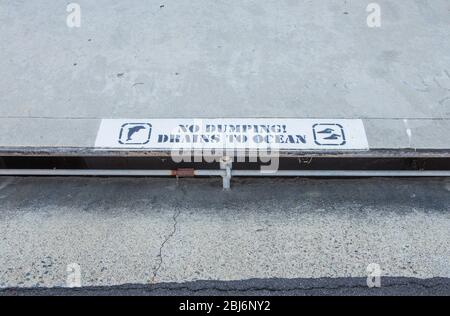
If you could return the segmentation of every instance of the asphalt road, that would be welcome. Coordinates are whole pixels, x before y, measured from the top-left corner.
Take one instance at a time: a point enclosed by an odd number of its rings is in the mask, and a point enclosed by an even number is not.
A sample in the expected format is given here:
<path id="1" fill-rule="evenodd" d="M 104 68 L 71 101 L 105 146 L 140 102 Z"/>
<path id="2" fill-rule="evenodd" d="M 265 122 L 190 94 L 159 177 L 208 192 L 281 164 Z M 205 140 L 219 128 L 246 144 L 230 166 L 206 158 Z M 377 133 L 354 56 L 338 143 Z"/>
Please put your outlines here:
<path id="1" fill-rule="evenodd" d="M 12 288 L 0 289 L 0 295 L 17 296 L 117 296 L 125 295 L 154 296 L 168 296 L 172 295 L 183 296 L 269 296 L 273 295 L 282 296 L 315 296 L 319 295 L 350 296 L 370 296 L 375 295 L 380 296 L 387 295 L 404 296 L 408 295 L 417 296 L 426 296 L 433 295 L 448 296 L 450 292 L 450 278 L 419 279 L 413 278 L 401 278 L 383 277 L 381 288 L 368 288 L 366 278 L 330 278 L 308 279 L 255 279 L 239 281 L 197 281 L 181 283 L 139 284 L 129 284 L 114 286 L 100 286 L 73 288 Z"/>
<path id="2" fill-rule="evenodd" d="M 449 294 L 450 256 L 450 181 L 445 179 L 234 179 L 231 192 L 222 192 L 220 179 L 191 179 L 101 178 L 30 178 L 0 178 L 0 294 L 12 295 L 29 294 L 92 294 L 101 293 L 158 295 L 163 294 L 250 294 L 308 295 L 313 294 Z M 368 264 L 378 264 L 381 269 L 381 289 L 369 289 L 366 285 Z M 67 266 L 74 263 L 80 266 L 81 289 L 66 289 L 68 276 Z"/>

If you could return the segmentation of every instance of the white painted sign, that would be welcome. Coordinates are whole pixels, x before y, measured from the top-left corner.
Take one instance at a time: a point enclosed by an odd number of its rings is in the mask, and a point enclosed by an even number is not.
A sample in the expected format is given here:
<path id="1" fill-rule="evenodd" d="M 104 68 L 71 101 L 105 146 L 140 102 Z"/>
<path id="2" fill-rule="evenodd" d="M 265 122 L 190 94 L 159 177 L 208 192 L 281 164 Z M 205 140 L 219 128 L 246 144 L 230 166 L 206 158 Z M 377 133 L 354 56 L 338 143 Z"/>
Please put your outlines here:
<path id="1" fill-rule="evenodd" d="M 224 119 L 106 119 L 102 120 L 97 136 L 95 148 L 158 150 L 187 149 L 240 149 L 257 150 L 263 148 L 267 148 L 283 150 L 313 150 L 317 151 L 336 150 L 368 150 L 368 144 L 363 123 L 360 119 L 281 119 L 271 118 L 265 119 L 228 118 Z"/>

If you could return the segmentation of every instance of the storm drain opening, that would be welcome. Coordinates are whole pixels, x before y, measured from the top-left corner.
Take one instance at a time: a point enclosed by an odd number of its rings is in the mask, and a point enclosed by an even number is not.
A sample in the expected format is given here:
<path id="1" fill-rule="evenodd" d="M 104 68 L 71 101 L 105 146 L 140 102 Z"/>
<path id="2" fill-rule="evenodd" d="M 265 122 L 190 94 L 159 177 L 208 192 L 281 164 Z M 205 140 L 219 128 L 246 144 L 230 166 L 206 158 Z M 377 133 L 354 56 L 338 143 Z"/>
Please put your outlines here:
<path id="1" fill-rule="evenodd" d="M 196 157 L 190 157 L 187 162 L 176 162 L 169 157 L 130 157 L 108 156 L 70 156 L 2 156 L 0 160 L 0 175 L 5 176 L 83 176 L 112 177 L 116 176 L 127 177 L 221 177 L 223 181 L 223 189 L 230 189 L 232 177 L 331 177 L 335 178 L 360 177 L 446 177 L 450 176 L 450 158 L 445 157 L 435 158 L 372 158 L 317 157 L 310 156 L 298 157 L 279 157 L 275 168 L 269 168 L 270 163 L 252 162 L 247 159 L 234 161 L 230 158 L 224 158 L 215 162 L 207 163 Z"/>
<path id="2" fill-rule="evenodd" d="M 149 157 L 89 156 L 0 156 L 0 172 L 7 170 L 45 169 L 50 170 L 66 169 L 71 170 L 91 170 L 95 169 L 108 170 L 141 170 L 168 169 L 172 170 L 181 169 L 210 170 L 219 169 L 221 161 L 209 162 L 203 161 L 196 157 L 190 157 L 187 162 L 176 162 L 169 157 Z M 353 157 L 346 158 L 338 157 L 323 157 L 306 156 L 302 157 L 278 157 L 277 170 L 341 170 L 378 171 L 382 170 L 413 171 L 428 171 L 437 170 L 450 171 L 450 157 L 432 158 L 395 158 L 389 157 L 385 158 L 367 157 L 363 158 Z M 267 166 L 271 163 L 253 162 L 246 158 L 244 162 L 235 157 L 232 161 L 234 170 L 260 170 L 262 166 Z"/>
<path id="3" fill-rule="evenodd" d="M 213 162 L 197 161 L 197 157 L 193 157 L 187 162 L 175 162 L 169 157 L 88 157 L 28 156 L 2 156 L 0 160 L 0 171 L 16 169 L 23 170 L 43 169 L 54 170 L 62 169 L 75 170 L 90 170 L 94 169 L 109 170 L 141 170 L 168 169 L 172 170 L 181 169 L 201 169 L 210 170 L 219 169 L 220 161 Z M 280 157 L 277 165 L 279 170 L 358 170 L 362 171 L 389 170 L 419 171 L 434 170 L 450 170 L 450 158 L 346 158 L 312 157 Z M 263 166 L 270 165 L 267 163 L 255 162 L 232 159 L 233 170 L 259 170 Z"/>

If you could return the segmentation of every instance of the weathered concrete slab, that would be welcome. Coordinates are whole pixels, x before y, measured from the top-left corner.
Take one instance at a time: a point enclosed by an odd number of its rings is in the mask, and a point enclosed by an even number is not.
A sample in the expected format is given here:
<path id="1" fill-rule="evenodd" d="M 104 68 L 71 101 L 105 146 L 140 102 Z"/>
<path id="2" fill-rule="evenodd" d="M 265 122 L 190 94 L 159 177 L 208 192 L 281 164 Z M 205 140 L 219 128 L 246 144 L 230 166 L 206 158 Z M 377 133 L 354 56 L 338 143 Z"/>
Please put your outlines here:
<path id="1" fill-rule="evenodd" d="M 450 3 L 445 0 L 420 2 L 411 0 L 380 0 L 382 23 L 381 28 L 369 28 L 366 22 L 368 1 L 240 1 L 226 1 L 186 0 L 163 4 L 159 1 L 78 1 L 82 9 L 81 28 L 69 28 L 66 24 L 66 2 L 38 1 L 1 1 L 0 20 L 0 36 L 4 44 L 0 53 L 0 150 L 12 147 L 52 147 L 91 147 L 99 120 L 103 118 L 280 117 L 317 118 L 360 118 L 365 120 L 370 144 L 374 149 L 449 149 L 450 106 Z M 406 133 L 405 118 L 411 126 L 412 139 Z"/>

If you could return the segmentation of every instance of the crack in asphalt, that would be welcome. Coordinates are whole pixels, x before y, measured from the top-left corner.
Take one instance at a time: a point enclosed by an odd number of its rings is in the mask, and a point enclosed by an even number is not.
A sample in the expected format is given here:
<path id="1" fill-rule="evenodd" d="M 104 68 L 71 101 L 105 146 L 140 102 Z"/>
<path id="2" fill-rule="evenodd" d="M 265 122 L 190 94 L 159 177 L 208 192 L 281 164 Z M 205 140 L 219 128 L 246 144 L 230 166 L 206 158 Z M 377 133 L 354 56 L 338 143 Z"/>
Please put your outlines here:
<path id="1" fill-rule="evenodd" d="M 172 230 L 165 238 L 161 244 L 159 250 L 157 257 L 159 262 L 158 263 L 154 269 L 152 275 L 152 279 L 151 277 L 150 283 L 156 283 L 156 277 L 164 262 L 163 257 L 163 249 L 168 241 L 174 236 L 177 231 L 178 219 L 181 213 L 181 203 L 179 202 L 175 208 L 175 212 L 172 217 L 173 222 L 173 226 Z M 185 191 L 184 187 L 181 186 L 181 190 L 183 194 L 184 197 L 185 195 Z"/>
<path id="2" fill-rule="evenodd" d="M 152 275 L 151 283 L 155 283 L 156 278 L 159 271 L 162 266 L 164 260 L 163 259 L 163 254 L 162 256 L 163 249 L 166 243 L 173 237 L 177 230 L 177 226 L 178 222 L 177 219 L 181 212 L 181 208 L 177 208 L 177 209 L 172 218 L 174 222 L 173 225 L 173 229 L 171 233 L 166 236 L 159 249 L 159 253 L 158 253 L 157 257 L 159 261 L 153 272 L 153 277 Z"/>

